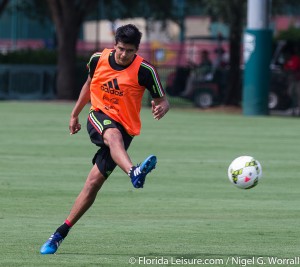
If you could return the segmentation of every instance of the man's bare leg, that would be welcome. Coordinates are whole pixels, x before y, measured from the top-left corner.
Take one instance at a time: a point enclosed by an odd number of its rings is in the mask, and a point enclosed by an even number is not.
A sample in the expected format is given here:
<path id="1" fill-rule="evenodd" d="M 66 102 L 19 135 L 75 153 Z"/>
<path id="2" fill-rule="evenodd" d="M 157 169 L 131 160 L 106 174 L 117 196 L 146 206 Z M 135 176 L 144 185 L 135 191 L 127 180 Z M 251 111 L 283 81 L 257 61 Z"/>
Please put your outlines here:
<path id="1" fill-rule="evenodd" d="M 96 164 L 95 164 L 88 175 L 87 179 L 84 186 L 82 190 L 78 196 L 72 208 L 68 217 L 67 216 L 67 221 L 72 225 L 74 225 L 84 214 L 91 206 L 94 202 L 98 192 L 102 186 L 105 181 L 105 177 L 101 174 Z"/>

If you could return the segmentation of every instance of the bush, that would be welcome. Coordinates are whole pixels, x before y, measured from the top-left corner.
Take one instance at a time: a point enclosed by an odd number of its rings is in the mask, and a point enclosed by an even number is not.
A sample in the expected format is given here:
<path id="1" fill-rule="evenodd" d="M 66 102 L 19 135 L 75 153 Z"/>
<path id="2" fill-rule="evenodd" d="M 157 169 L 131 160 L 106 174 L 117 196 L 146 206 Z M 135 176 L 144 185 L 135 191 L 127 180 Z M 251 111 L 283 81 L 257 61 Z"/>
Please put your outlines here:
<path id="1" fill-rule="evenodd" d="M 26 49 L 28 50 L 21 50 L 9 52 L 6 54 L 0 54 L 0 63 L 3 64 L 23 64 L 44 65 L 56 65 L 58 56 L 57 55 L 57 51 L 53 50 L 42 49 L 38 50 Z M 85 65 L 88 61 L 88 58 L 86 58 L 82 56 L 77 56 L 77 63 L 85 63 Z"/>
<path id="2" fill-rule="evenodd" d="M 0 54 L 0 60 L 1 64 L 29 64 L 48 65 L 56 65 L 57 61 L 57 55 L 56 51 L 46 50 L 33 50 L 27 49 L 29 50 L 21 50 L 10 52 L 6 54 Z"/>
<path id="3" fill-rule="evenodd" d="M 287 30 L 281 31 L 278 34 L 276 38 L 278 40 L 284 40 L 289 42 L 293 42 L 300 43 L 300 29 L 293 26 L 290 26 Z"/>

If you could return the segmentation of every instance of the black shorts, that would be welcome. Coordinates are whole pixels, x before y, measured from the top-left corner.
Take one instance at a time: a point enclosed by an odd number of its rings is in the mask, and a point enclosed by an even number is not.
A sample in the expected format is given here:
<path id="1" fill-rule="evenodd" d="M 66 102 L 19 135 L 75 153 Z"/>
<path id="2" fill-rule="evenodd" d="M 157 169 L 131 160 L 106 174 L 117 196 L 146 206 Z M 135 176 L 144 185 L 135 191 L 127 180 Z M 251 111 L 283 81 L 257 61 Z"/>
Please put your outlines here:
<path id="1" fill-rule="evenodd" d="M 118 128 L 122 135 L 125 148 L 127 150 L 134 136 L 129 135 L 121 124 L 117 122 L 112 119 L 107 115 L 101 111 L 90 111 L 87 122 L 87 130 L 89 134 L 92 143 L 96 144 L 100 148 L 96 153 L 92 161 L 93 164 L 96 164 L 99 170 L 104 176 L 106 179 L 110 175 L 115 168 L 116 164 L 113 160 L 111 156 L 109 147 L 104 144 L 103 135 L 104 131 L 109 128 Z"/>

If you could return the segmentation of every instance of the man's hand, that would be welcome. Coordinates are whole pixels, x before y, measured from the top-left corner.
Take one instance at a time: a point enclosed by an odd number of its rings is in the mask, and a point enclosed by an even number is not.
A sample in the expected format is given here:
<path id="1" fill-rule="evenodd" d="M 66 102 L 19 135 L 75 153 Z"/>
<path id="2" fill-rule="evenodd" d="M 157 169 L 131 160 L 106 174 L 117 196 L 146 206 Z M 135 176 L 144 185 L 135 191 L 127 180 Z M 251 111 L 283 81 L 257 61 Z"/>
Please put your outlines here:
<path id="1" fill-rule="evenodd" d="M 70 135 L 76 134 L 79 130 L 80 132 L 81 127 L 81 123 L 80 125 L 78 117 L 71 117 L 70 120 L 69 125 Z"/>
<path id="2" fill-rule="evenodd" d="M 152 112 L 154 119 L 159 120 L 168 112 L 169 108 L 169 103 L 166 97 L 161 97 L 163 98 L 157 98 L 151 101 L 152 108 Z"/>

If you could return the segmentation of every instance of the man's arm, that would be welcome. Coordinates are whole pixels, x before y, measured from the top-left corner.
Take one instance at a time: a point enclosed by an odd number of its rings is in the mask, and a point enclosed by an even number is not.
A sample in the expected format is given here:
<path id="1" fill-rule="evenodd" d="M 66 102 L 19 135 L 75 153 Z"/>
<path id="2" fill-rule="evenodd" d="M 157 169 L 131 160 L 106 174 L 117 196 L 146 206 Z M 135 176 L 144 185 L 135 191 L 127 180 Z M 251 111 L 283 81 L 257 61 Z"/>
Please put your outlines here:
<path id="1" fill-rule="evenodd" d="M 169 108 L 169 103 L 167 98 L 165 94 L 164 96 L 159 98 L 155 98 L 151 101 L 152 107 L 152 112 L 154 119 L 159 120 L 168 112 Z"/>
<path id="2" fill-rule="evenodd" d="M 90 87 L 91 79 L 89 74 L 88 77 L 85 83 L 82 88 L 78 99 L 71 113 L 71 117 L 70 119 L 69 126 L 70 134 L 76 134 L 81 128 L 81 126 L 79 122 L 79 115 L 82 110 L 85 106 L 90 100 Z"/>

